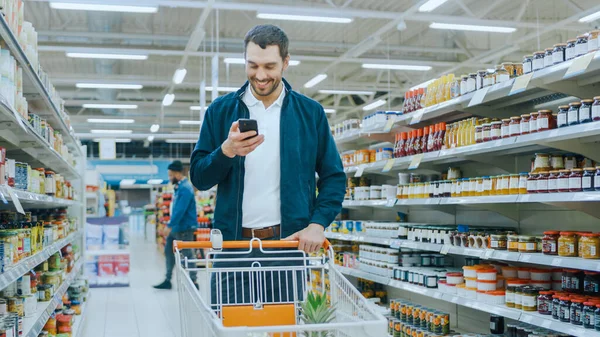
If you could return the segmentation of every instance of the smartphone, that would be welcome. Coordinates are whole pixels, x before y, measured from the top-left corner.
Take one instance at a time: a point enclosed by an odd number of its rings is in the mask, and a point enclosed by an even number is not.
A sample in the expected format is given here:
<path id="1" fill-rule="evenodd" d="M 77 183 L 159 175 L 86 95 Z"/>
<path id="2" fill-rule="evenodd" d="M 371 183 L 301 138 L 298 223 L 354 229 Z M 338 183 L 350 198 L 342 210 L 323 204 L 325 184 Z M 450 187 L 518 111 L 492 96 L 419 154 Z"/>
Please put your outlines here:
<path id="1" fill-rule="evenodd" d="M 256 131 L 256 135 L 246 138 L 248 139 L 255 138 L 258 134 L 258 128 L 257 121 L 253 119 L 239 119 L 239 129 L 241 133 L 247 132 L 250 131 Z"/>

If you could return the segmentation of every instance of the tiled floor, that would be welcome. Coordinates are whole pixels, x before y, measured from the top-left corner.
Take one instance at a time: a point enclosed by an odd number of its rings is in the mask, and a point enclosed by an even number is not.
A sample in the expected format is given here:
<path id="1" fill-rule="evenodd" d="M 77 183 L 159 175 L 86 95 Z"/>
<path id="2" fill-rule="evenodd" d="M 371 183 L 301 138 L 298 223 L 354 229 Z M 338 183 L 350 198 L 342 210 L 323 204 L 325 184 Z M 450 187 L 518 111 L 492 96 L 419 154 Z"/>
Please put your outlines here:
<path id="1" fill-rule="evenodd" d="M 164 256 L 160 254 L 153 243 L 145 242 L 143 238 L 133 238 L 131 245 L 131 255 L 130 288 L 115 288 L 93 289 L 86 311 L 86 318 L 82 337 L 147 337 L 151 336 L 164 337 L 180 337 L 180 324 L 177 292 L 176 289 L 159 291 L 153 289 L 152 285 L 162 282 L 164 278 L 165 267 Z"/>

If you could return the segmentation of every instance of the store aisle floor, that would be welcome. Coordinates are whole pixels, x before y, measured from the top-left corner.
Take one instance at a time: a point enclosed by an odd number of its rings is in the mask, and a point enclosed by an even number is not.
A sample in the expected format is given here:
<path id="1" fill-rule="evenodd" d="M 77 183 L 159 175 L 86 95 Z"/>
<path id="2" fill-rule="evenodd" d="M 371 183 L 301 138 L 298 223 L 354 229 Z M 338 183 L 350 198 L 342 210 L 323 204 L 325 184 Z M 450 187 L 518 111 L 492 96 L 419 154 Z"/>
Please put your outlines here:
<path id="1" fill-rule="evenodd" d="M 99 288 L 91 290 L 91 296 L 86 309 L 86 318 L 82 337 L 145 337 L 149 336 L 180 337 L 180 326 L 178 300 L 176 289 L 159 291 L 152 288 L 152 285 L 159 283 L 164 279 L 165 265 L 164 256 L 158 252 L 155 245 L 137 237 L 132 239 L 131 245 L 130 288 Z"/>

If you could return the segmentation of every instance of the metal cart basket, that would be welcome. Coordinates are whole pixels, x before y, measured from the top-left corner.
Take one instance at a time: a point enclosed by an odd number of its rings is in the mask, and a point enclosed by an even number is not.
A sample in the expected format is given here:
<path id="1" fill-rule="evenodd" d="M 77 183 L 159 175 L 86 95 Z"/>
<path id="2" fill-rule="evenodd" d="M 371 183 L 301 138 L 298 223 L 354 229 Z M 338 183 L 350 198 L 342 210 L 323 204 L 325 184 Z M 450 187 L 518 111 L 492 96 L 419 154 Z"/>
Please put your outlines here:
<path id="1" fill-rule="evenodd" d="M 325 253 L 315 257 L 298 250 L 298 241 L 263 241 L 257 240 L 223 242 L 218 233 L 215 240 L 211 234 L 211 241 L 199 242 L 175 241 L 177 287 L 179 296 L 182 337 L 294 337 L 298 336 L 313 337 L 378 337 L 387 336 L 387 321 L 373 307 L 335 267 L 332 248 L 325 242 Z M 329 305 L 334 311 L 334 320 L 325 324 L 308 324 L 303 320 L 300 308 L 309 291 L 327 294 Z M 180 252 L 184 249 L 210 249 L 205 259 L 182 259 Z M 197 274 L 198 290 L 190 277 L 190 272 Z M 206 268 L 196 268 L 197 263 L 203 263 Z"/>

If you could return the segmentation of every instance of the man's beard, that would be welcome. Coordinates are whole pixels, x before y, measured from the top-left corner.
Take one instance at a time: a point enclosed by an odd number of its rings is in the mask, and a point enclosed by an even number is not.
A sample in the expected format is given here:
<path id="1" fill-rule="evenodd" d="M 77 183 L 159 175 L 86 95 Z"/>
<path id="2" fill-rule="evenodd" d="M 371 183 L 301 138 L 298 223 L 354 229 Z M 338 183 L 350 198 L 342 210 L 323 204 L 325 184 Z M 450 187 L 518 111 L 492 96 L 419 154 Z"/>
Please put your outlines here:
<path id="1" fill-rule="evenodd" d="M 265 97 L 270 95 L 279 88 L 280 84 L 281 84 L 281 80 L 273 80 L 273 84 L 270 90 L 266 93 L 262 93 L 259 89 L 255 87 L 254 82 L 256 80 L 250 79 L 250 86 L 251 84 L 253 90 L 256 95 Z"/>

